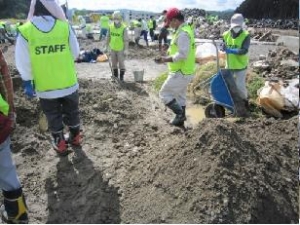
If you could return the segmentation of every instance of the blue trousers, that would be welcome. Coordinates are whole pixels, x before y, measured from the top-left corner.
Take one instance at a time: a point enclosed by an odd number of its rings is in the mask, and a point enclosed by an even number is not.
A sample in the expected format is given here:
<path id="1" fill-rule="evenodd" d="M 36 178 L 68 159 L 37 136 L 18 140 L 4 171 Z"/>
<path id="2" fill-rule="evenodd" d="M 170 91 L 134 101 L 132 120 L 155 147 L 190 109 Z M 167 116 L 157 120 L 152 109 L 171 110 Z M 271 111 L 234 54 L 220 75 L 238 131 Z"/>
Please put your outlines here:
<path id="1" fill-rule="evenodd" d="M 18 176 L 16 172 L 16 168 L 12 159 L 11 150 L 10 151 L 10 146 L 11 142 L 9 137 L 1 144 L 0 145 L 0 188 L 5 191 L 12 191 L 20 188 L 21 186 Z"/>

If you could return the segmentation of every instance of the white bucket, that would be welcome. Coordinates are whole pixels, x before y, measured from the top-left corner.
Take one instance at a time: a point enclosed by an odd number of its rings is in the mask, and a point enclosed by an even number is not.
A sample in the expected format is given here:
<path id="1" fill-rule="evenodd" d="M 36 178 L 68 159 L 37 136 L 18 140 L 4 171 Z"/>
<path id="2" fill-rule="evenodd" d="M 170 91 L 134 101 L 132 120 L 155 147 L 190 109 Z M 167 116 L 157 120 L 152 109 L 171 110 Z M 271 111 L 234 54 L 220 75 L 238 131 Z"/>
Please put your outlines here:
<path id="1" fill-rule="evenodd" d="M 142 71 L 133 71 L 134 77 L 134 81 L 137 82 L 143 82 L 144 72 L 144 70 L 140 70 Z"/>

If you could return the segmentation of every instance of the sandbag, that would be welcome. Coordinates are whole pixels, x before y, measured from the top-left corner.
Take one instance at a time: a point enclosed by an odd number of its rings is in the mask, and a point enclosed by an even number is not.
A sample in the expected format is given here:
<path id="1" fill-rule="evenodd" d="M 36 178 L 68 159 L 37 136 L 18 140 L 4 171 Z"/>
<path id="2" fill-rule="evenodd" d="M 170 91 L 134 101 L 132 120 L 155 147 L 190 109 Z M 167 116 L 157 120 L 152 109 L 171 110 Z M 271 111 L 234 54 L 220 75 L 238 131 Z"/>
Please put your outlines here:
<path id="1" fill-rule="evenodd" d="M 108 58 L 106 54 L 101 54 L 103 55 L 99 55 L 97 58 L 97 62 L 104 62 L 108 61 Z"/>
<path id="2" fill-rule="evenodd" d="M 212 43 L 203 43 L 205 44 L 198 45 L 196 49 L 196 62 L 201 63 L 203 60 L 208 61 L 212 61 L 216 60 L 217 55 L 216 48 Z M 218 55 L 219 59 L 225 59 L 226 55 L 224 52 L 218 51 Z"/>
<path id="3" fill-rule="evenodd" d="M 285 102 L 284 97 L 281 93 L 281 89 L 283 88 L 281 84 L 277 82 L 275 83 L 276 82 L 265 81 L 265 86 L 261 88 L 258 92 L 257 104 L 263 108 L 265 112 L 273 116 L 278 118 L 282 117 L 282 115 L 280 111 L 284 108 Z"/>

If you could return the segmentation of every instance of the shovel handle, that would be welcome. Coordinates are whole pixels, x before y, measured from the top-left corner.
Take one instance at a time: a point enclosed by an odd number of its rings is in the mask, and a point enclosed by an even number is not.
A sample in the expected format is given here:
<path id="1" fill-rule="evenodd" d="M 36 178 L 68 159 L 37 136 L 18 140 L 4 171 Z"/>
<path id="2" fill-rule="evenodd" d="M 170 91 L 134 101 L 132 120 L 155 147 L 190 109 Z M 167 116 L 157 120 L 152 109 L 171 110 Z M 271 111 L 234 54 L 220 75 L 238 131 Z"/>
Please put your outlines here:
<path id="1" fill-rule="evenodd" d="M 215 39 L 212 39 L 212 42 L 216 49 L 216 57 L 217 71 L 221 70 L 220 69 L 219 57 L 219 53 L 216 42 L 215 43 Z"/>

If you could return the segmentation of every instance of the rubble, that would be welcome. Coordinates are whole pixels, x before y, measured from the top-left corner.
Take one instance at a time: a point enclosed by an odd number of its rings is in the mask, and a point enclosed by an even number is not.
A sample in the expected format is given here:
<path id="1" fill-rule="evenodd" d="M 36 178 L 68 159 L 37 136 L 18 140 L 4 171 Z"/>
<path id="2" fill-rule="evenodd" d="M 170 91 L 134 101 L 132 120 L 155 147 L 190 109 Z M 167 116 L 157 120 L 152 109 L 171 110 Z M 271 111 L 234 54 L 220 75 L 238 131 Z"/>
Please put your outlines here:
<path id="1" fill-rule="evenodd" d="M 261 20 L 255 19 L 249 19 L 249 23 L 246 25 L 256 28 L 267 28 L 286 29 L 290 29 L 297 30 L 298 28 L 298 19 L 286 19 L 284 20 L 280 19 L 276 20 L 268 19 L 259 19 Z"/>
<path id="2" fill-rule="evenodd" d="M 299 76 L 299 71 L 298 73 L 299 67 L 299 62 L 298 64 L 299 56 L 297 54 L 284 47 L 279 47 L 278 49 L 271 51 L 270 50 L 267 57 L 268 58 L 257 61 L 252 64 L 253 70 L 258 73 L 261 73 L 263 77 L 267 79 L 271 79 L 278 78 L 284 80 L 288 80 L 296 78 Z"/>

